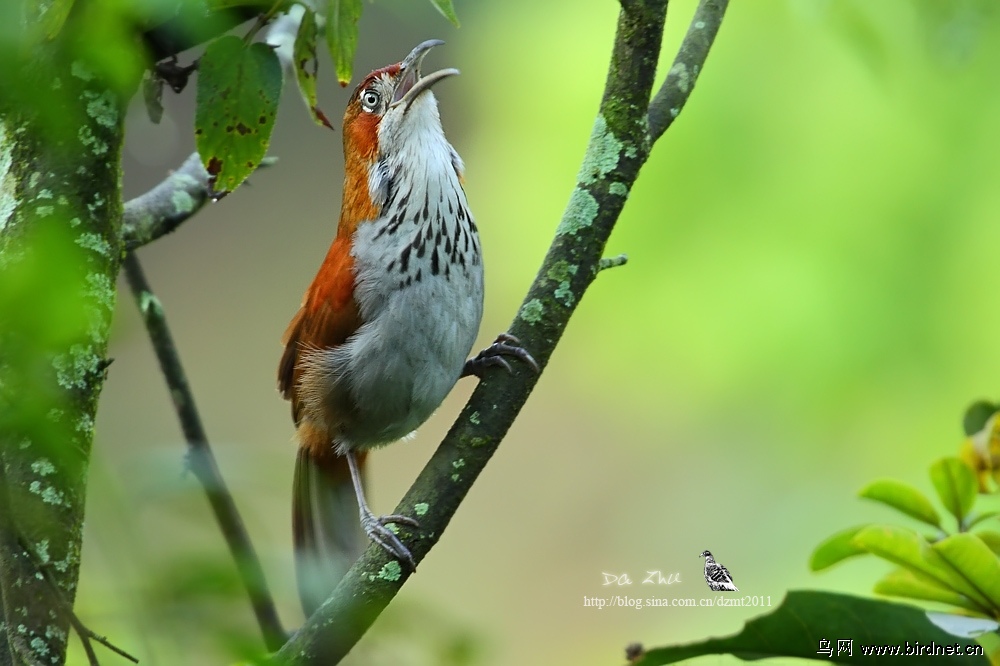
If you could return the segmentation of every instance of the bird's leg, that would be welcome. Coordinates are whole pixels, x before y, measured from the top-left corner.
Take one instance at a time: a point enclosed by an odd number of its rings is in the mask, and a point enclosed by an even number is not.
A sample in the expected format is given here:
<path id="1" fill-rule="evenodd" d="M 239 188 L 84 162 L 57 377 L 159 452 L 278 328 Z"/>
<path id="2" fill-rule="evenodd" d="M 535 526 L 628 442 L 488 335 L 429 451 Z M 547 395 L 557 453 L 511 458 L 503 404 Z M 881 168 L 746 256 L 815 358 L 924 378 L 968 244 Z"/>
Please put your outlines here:
<path id="1" fill-rule="evenodd" d="M 407 525 L 415 528 L 419 527 L 419 523 L 414 519 L 407 516 L 395 514 L 377 517 L 372 513 L 366 502 L 356 459 L 353 451 L 348 450 L 345 454 L 348 461 L 354 488 L 359 507 L 360 519 L 361 524 L 368 537 L 395 558 L 409 565 L 411 571 L 415 571 L 416 565 L 411 553 L 394 532 L 386 526 L 390 523 L 395 523 Z"/>
<path id="2" fill-rule="evenodd" d="M 472 375 L 482 378 L 486 367 L 500 367 L 511 373 L 512 369 L 505 356 L 519 359 L 528 365 L 536 374 L 540 372 L 539 366 L 529 352 L 520 345 L 520 341 L 514 336 L 506 333 L 501 333 L 492 344 L 483 350 L 475 357 L 466 361 L 461 377 Z"/>

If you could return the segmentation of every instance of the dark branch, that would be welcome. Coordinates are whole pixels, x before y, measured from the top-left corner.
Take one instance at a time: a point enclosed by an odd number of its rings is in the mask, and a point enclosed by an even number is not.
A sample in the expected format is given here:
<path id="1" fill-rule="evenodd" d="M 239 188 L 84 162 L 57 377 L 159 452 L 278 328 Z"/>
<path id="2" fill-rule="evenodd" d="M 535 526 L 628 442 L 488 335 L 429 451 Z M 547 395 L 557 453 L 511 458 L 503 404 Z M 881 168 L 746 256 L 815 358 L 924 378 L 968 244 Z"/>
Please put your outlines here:
<path id="1" fill-rule="evenodd" d="M 200 210 L 210 200 L 209 176 L 197 153 L 192 153 L 179 168 L 149 191 L 125 203 L 123 212 L 122 235 L 126 250 L 131 251 L 175 230 L 184 222 Z M 270 166 L 275 163 L 276 158 L 268 157 L 263 160 L 258 168 Z"/>
<path id="2" fill-rule="evenodd" d="M 146 31 L 142 36 L 154 62 L 165 59 L 218 37 L 235 27 L 258 16 L 270 6 L 266 0 L 248 0 L 245 5 L 217 12 L 208 12 L 201 2 L 182 2 L 179 13 L 167 21 Z"/>
<path id="3" fill-rule="evenodd" d="M 214 514 L 229 548 L 248 596 L 268 650 L 273 652 L 285 641 L 286 635 L 282 627 L 260 563 L 239 513 L 222 477 L 209 444 L 161 305 L 149 286 L 136 255 L 130 251 L 123 264 L 127 280 L 144 321 L 172 397 L 188 447 L 188 462 L 192 471 L 203 486 Z"/>
<path id="4" fill-rule="evenodd" d="M 666 13 L 666 0 L 629 0 L 622 5 L 605 92 L 580 174 L 555 238 L 533 284 L 509 332 L 520 339 L 544 369 L 582 295 L 602 267 L 603 249 L 652 143 L 647 132 L 646 110 L 651 95 Z M 511 376 L 495 370 L 480 383 L 452 428 L 394 512 L 419 519 L 419 532 L 403 527 L 399 532 L 419 564 L 443 533 L 455 511 L 498 446 L 534 387 L 539 376 L 522 366 Z M 285 665 L 335 664 L 351 649 L 411 574 L 374 545 L 355 563 L 323 605 L 276 655 L 275 662 Z"/>
<path id="5" fill-rule="evenodd" d="M 650 142 L 655 142 L 667 129 L 683 108 L 697 81 L 722 22 L 729 0 L 701 0 L 694 17 L 666 79 L 649 105 L 648 118 Z"/>

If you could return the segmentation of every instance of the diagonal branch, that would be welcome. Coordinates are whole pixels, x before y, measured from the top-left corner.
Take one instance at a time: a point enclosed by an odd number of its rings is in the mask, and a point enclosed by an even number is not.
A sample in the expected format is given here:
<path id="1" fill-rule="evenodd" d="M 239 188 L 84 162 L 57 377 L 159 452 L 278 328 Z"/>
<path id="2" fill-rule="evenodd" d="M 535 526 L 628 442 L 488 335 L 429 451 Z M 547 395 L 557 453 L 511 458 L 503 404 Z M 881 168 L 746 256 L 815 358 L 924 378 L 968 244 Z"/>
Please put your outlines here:
<path id="1" fill-rule="evenodd" d="M 179 225 L 199 211 L 209 199 L 208 175 L 197 152 L 189 156 L 179 168 L 149 191 L 125 203 L 122 224 L 122 237 L 127 251 L 133 250 L 175 230 Z"/>
<path id="2" fill-rule="evenodd" d="M 649 105 L 648 116 L 650 141 L 654 142 L 666 131 L 683 108 L 695 84 L 722 22 L 729 0 L 701 0 L 681 46 L 666 79 Z"/>
<path id="3" fill-rule="evenodd" d="M 222 477 L 211 449 L 161 306 L 145 277 L 138 259 L 134 253 L 128 253 L 123 264 L 127 280 L 142 316 L 167 383 L 188 445 L 188 465 L 204 488 L 214 514 L 237 566 L 238 572 L 250 599 L 253 610 L 268 650 L 276 650 L 286 638 L 260 562 L 232 497 Z"/>
<path id="4" fill-rule="evenodd" d="M 646 112 L 652 89 L 666 14 L 666 0 L 628 0 L 622 4 L 604 96 L 577 182 L 553 242 L 535 280 L 510 330 L 529 349 L 542 367 L 548 362 L 578 302 L 601 268 L 617 264 L 622 260 L 601 261 L 604 247 L 652 144 Z M 420 519 L 420 531 L 401 527 L 400 534 L 419 563 L 441 535 L 469 489 L 499 445 L 539 378 L 521 367 L 511 377 L 493 372 L 479 384 L 452 428 L 394 512 Z M 276 655 L 275 662 L 287 666 L 335 664 L 351 649 L 410 576 L 380 548 L 372 546 L 358 560 L 321 607 Z M 685 60 L 686 65 L 700 70 L 708 47 L 701 50 L 701 61 Z M 681 53 L 694 53 L 690 31 L 681 48 Z M 721 5 L 717 0 L 706 0 L 703 4 Z M 690 94 L 693 78 L 683 96 Z"/>
<path id="5" fill-rule="evenodd" d="M 181 166 L 149 191 L 125 203 L 122 222 L 122 237 L 126 251 L 131 251 L 176 230 L 180 225 L 198 212 L 210 199 L 209 176 L 196 151 L 186 159 Z M 258 168 L 271 166 L 277 161 L 277 157 L 265 157 Z"/>

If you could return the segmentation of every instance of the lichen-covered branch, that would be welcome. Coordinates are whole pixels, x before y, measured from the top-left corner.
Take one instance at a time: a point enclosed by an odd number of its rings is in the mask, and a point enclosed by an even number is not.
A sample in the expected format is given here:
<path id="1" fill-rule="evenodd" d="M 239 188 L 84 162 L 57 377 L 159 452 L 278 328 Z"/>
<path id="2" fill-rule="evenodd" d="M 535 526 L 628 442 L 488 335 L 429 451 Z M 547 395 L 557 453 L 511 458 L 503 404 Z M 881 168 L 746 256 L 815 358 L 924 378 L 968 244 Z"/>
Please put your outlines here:
<path id="1" fill-rule="evenodd" d="M 682 110 L 701 72 L 709 51 L 715 39 L 730 0 L 701 0 L 681 46 L 664 82 L 649 105 L 648 118 L 650 141 L 655 142 L 669 127 Z"/>
<path id="2" fill-rule="evenodd" d="M 0 453 L 3 511 L 17 517 L 21 540 L 6 532 L 0 539 L 2 610 L 0 638 L 0 664 L 64 663 L 70 622 L 32 562 L 48 564 L 53 583 L 70 605 L 75 596 L 79 571 L 87 476 L 97 402 L 105 378 L 108 335 L 116 297 L 114 286 L 121 258 L 120 226 L 121 218 L 120 163 L 124 110 L 134 82 L 110 84 L 81 60 L 69 57 L 59 39 L 38 45 L 23 65 L 21 77 L 37 79 L 39 89 L 60 99 L 61 123 L 54 125 L 41 109 L 0 98 L 0 285 Z"/>
<path id="3" fill-rule="evenodd" d="M 601 260 L 605 244 L 651 147 L 647 115 L 666 13 L 666 0 L 631 0 L 622 3 L 605 91 L 578 178 L 554 240 L 534 282 L 510 328 L 544 368 L 582 296 L 601 269 L 621 262 Z M 539 377 L 521 366 L 510 376 L 497 370 L 481 381 L 452 428 L 394 512 L 419 519 L 420 530 L 401 528 L 399 532 L 418 564 L 443 533 L 455 511 L 509 429 Z M 351 568 L 329 598 L 280 651 L 274 662 L 285 665 L 324 665 L 337 663 L 352 647 L 401 587 L 410 574 L 378 547 L 371 547 Z"/>
<path id="4" fill-rule="evenodd" d="M 223 479 L 210 446 L 182 365 L 167 324 L 164 311 L 146 279 L 138 259 L 134 253 L 129 253 L 124 262 L 124 269 L 129 286 L 144 321 L 172 397 L 188 447 L 188 462 L 191 470 L 204 488 L 213 512 L 237 566 L 238 572 L 248 595 L 265 643 L 271 652 L 279 648 L 286 638 L 260 562 L 234 501 Z"/>
<path id="5" fill-rule="evenodd" d="M 192 153 L 180 167 L 148 192 L 128 201 L 124 207 L 122 237 L 126 250 L 133 250 L 175 230 L 179 225 L 197 212 L 209 200 L 208 175 L 197 153 Z"/>
<path id="6" fill-rule="evenodd" d="M 210 199 L 209 176 L 202 163 L 198 153 L 192 153 L 182 165 L 149 191 L 125 203 L 122 226 L 122 239 L 127 252 L 136 249 L 176 230 L 180 225 L 198 212 Z M 259 168 L 271 166 L 276 162 L 277 157 L 267 157 L 261 163 Z"/>

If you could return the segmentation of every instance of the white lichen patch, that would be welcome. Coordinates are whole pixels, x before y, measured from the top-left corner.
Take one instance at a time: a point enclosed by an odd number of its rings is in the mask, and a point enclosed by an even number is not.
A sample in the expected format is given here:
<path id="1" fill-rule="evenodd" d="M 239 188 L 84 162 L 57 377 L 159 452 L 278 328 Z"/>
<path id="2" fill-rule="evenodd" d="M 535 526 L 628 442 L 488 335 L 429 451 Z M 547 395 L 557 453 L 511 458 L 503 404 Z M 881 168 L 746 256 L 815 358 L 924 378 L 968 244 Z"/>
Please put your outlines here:
<path id="1" fill-rule="evenodd" d="M 16 192 L 17 188 L 16 176 L 12 173 L 14 140 L 8 132 L 6 123 L 0 118 L 0 233 L 6 227 L 17 206 Z"/>
<path id="2" fill-rule="evenodd" d="M 623 183 L 619 182 L 615 182 L 610 185 L 609 190 L 610 193 L 624 198 L 627 198 L 629 194 L 629 189 Z"/>
<path id="3" fill-rule="evenodd" d="M 32 481 L 29 485 L 29 491 L 34 494 L 39 495 L 44 503 L 60 506 L 64 504 L 65 498 L 63 493 L 52 486 L 47 486 L 43 487 L 39 481 Z"/>
<path id="4" fill-rule="evenodd" d="M 94 155 L 99 156 L 104 155 L 108 150 L 108 145 L 94 135 L 90 127 L 85 125 L 81 127 L 78 133 L 78 137 L 82 145 L 91 151 Z"/>
<path id="5" fill-rule="evenodd" d="M 36 207 L 36 212 L 39 217 L 46 217 L 52 215 L 54 212 L 54 207 L 50 205 L 45 205 Z"/>
<path id="6" fill-rule="evenodd" d="M 688 93 L 690 89 L 690 75 L 686 65 L 681 62 L 677 62 L 672 67 L 668 73 L 668 76 L 676 76 L 678 89 L 683 93 Z"/>
<path id="7" fill-rule="evenodd" d="M 586 153 L 578 175 L 578 182 L 588 185 L 602 179 L 618 165 L 622 150 L 623 144 L 608 128 L 605 119 L 599 114 L 596 118 Z"/>
<path id="8" fill-rule="evenodd" d="M 57 382 L 64 388 L 71 389 L 87 389 L 87 376 L 97 372 L 101 362 L 100 358 L 90 346 L 77 344 L 70 347 L 69 354 L 60 354 L 53 359 L 53 366 L 56 371 Z"/>
<path id="9" fill-rule="evenodd" d="M 88 287 L 84 294 L 90 297 L 110 311 L 114 311 L 115 301 L 115 293 L 111 281 L 107 275 L 99 273 L 91 273 L 86 276 L 86 280 Z"/>
<path id="10" fill-rule="evenodd" d="M 171 202 L 174 207 L 175 212 L 179 214 L 193 212 L 195 205 L 195 200 L 185 191 L 179 190 L 174 192 L 171 198 Z"/>
<path id="11" fill-rule="evenodd" d="M 109 128 L 115 128 L 118 122 L 119 114 L 115 97 L 110 91 L 106 91 L 100 94 L 92 91 L 86 91 L 83 96 L 89 100 L 87 104 L 87 114 L 96 122 L 100 125 Z"/>
<path id="12" fill-rule="evenodd" d="M 79 61 L 74 61 L 71 66 L 71 74 L 76 77 L 84 81 L 91 81 L 94 77 L 93 72 L 85 65 Z"/>
<path id="13" fill-rule="evenodd" d="M 465 462 L 464 459 L 460 458 L 452 462 L 452 466 L 456 469 L 460 469 L 465 466 Z"/>
<path id="14" fill-rule="evenodd" d="M 417 516 L 425 516 L 429 509 L 429 504 L 422 502 L 414 504 L 414 511 Z"/>
<path id="15" fill-rule="evenodd" d="M 45 641 L 41 638 L 36 636 L 37 637 L 32 638 L 29 645 L 36 654 L 43 657 L 47 655 L 50 651 L 49 647 Z"/>
<path id="16" fill-rule="evenodd" d="M 480 416 L 478 411 L 474 411 L 469 418 L 470 423 L 476 425 L 480 425 Z"/>
<path id="17" fill-rule="evenodd" d="M 377 577 L 384 580 L 392 582 L 398 581 L 401 578 L 402 570 L 400 565 L 397 561 L 393 560 L 384 565 L 379 572 Z"/>
<path id="18" fill-rule="evenodd" d="M 544 305 L 537 299 L 533 299 L 523 305 L 521 309 L 519 315 L 522 320 L 532 325 L 536 324 L 541 320 L 544 313 Z"/>
<path id="19" fill-rule="evenodd" d="M 54 195 L 50 189 L 44 188 L 36 194 L 36 199 L 52 199 Z"/>
<path id="20" fill-rule="evenodd" d="M 31 466 L 32 471 L 40 476 L 44 477 L 54 473 L 56 471 L 54 464 L 46 458 L 41 458 L 32 463 Z"/>
<path id="21" fill-rule="evenodd" d="M 57 506 L 62 506 L 65 502 L 65 497 L 63 493 L 52 486 L 48 486 L 41 491 L 41 500 L 45 503 Z"/>
<path id="22" fill-rule="evenodd" d="M 36 543 L 35 548 L 36 554 L 42 564 L 48 563 L 50 558 L 49 553 L 49 542 L 46 538 Z"/>
<path id="23" fill-rule="evenodd" d="M 95 426 L 94 421 L 90 414 L 83 413 L 78 420 L 75 427 L 76 431 L 86 434 L 91 433 L 94 429 Z"/>
<path id="24" fill-rule="evenodd" d="M 572 193 L 565 212 L 557 230 L 557 235 L 575 235 L 580 229 L 591 226 L 599 210 L 599 206 L 595 198 L 587 191 L 577 186 Z"/>
<path id="25" fill-rule="evenodd" d="M 98 234 L 90 232 L 86 232 L 80 236 L 75 241 L 77 245 L 95 252 L 106 257 L 111 255 L 111 245 L 103 237 Z"/>
<path id="26" fill-rule="evenodd" d="M 158 299 L 153 293 L 143 291 L 140 297 L 140 309 L 144 316 L 148 316 L 152 312 L 158 314 L 162 313 L 162 307 Z"/>
<path id="27" fill-rule="evenodd" d="M 569 307 L 573 304 L 575 297 L 570 286 L 570 282 L 568 280 L 564 280 L 554 292 L 554 296 L 558 301 L 562 302 L 565 306 Z"/>

